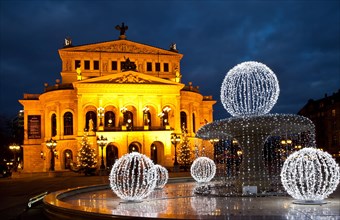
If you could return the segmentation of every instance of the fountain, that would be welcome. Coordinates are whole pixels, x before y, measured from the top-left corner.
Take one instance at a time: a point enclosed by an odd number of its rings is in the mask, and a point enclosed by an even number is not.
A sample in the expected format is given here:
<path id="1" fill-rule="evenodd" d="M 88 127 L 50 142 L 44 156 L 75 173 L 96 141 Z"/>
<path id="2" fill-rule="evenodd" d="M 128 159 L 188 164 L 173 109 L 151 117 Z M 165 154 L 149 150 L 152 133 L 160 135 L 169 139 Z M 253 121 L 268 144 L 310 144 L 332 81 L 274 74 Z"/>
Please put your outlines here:
<path id="1" fill-rule="evenodd" d="M 268 114 L 278 98 L 279 92 L 278 82 L 274 73 L 263 64 L 255 62 L 245 62 L 234 67 L 227 75 L 222 85 L 221 98 L 223 104 L 233 117 L 206 124 L 197 131 L 196 137 L 206 140 L 214 140 L 216 149 L 221 147 L 223 151 L 228 151 L 231 144 L 237 143 L 239 148 L 237 152 L 239 159 L 233 164 L 225 163 L 228 157 L 224 155 L 221 159 L 224 163 L 219 163 L 219 159 L 215 158 L 215 162 L 205 157 L 198 158 L 192 168 L 192 175 L 198 183 L 189 180 L 177 182 L 172 179 L 168 179 L 168 172 L 161 167 L 155 167 L 150 159 L 141 154 L 133 153 L 122 157 L 115 163 L 110 175 L 111 189 L 109 184 L 70 189 L 50 193 L 44 199 L 44 212 L 51 219 L 127 219 L 131 218 L 150 219 L 225 219 L 238 216 L 251 219 L 265 216 L 271 219 L 292 218 L 320 218 L 334 216 L 340 216 L 340 199 L 330 198 L 332 202 L 325 205 L 326 207 L 316 206 L 312 208 L 291 204 L 290 198 L 282 196 L 269 196 L 279 194 L 284 191 L 280 179 L 281 167 L 285 166 L 282 172 L 282 179 L 286 189 L 295 188 L 294 183 L 301 180 L 291 181 L 301 176 L 290 174 L 299 168 L 284 164 L 285 159 L 294 151 L 308 147 L 315 150 L 315 133 L 313 123 L 305 117 L 289 114 Z M 337 176 L 329 178 L 329 174 L 322 177 L 326 180 L 331 179 L 331 186 L 329 191 L 320 185 L 319 190 L 324 198 L 335 189 L 339 179 L 339 169 L 335 163 L 333 171 L 318 167 L 323 172 L 331 172 Z M 286 164 L 299 164 L 293 158 L 289 157 Z M 229 173 L 230 166 L 234 167 L 236 172 Z M 327 161 L 321 158 L 317 161 Z M 321 162 L 327 165 L 331 162 Z"/>
<path id="2" fill-rule="evenodd" d="M 219 192 L 223 194 L 230 193 L 238 195 L 253 194 L 277 191 L 281 190 L 278 183 L 272 181 L 279 179 L 279 171 L 282 166 L 284 158 L 288 156 L 290 149 L 285 149 L 281 146 L 275 147 L 282 140 L 289 140 L 290 144 L 301 147 L 315 147 L 315 129 L 313 123 L 308 119 L 301 116 L 290 114 L 267 114 L 275 104 L 279 95 L 279 86 L 278 81 L 275 75 L 266 65 L 256 62 L 244 62 L 231 69 L 227 74 L 222 84 L 221 91 L 221 100 L 224 107 L 233 117 L 212 122 L 200 128 L 196 133 L 196 137 L 207 140 L 215 139 L 219 139 L 222 144 L 229 141 L 236 141 L 242 151 L 242 158 L 239 158 L 239 165 L 231 164 L 225 164 L 225 170 L 230 169 L 230 166 L 237 167 L 238 171 L 228 178 L 228 173 L 224 172 L 220 173 L 224 187 L 228 184 L 233 183 L 233 187 Z M 274 166 L 277 172 L 272 172 Z M 279 158 L 275 160 L 272 158 Z"/>

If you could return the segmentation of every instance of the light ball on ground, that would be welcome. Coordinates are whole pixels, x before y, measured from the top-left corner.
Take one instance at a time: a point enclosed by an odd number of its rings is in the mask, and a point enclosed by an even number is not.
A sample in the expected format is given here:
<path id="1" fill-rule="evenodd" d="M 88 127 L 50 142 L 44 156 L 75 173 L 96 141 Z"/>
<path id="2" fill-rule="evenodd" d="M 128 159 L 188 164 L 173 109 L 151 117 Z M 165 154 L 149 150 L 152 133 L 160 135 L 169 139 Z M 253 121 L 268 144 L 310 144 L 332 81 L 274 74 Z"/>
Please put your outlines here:
<path id="1" fill-rule="evenodd" d="M 340 175 L 339 166 L 331 156 L 331 155 L 318 149 L 312 148 L 303 148 L 289 156 L 284 163 L 281 172 L 281 181 L 287 193 L 295 199 L 296 199 L 295 203 L 316 204 L 325 203 L 323 200 L 329 196 L 336 188 L 339 182 Z"/>
<path id="2" fill-rule="evenodd" d="M 276 103 L 279 95 L 279 84 L 276 76 L 272 70 L 264 64 L 253 61 L 244 62 L 235 66 L 226 74 L 221 87 L 221 101 L 225 109 L 233 116 L 239 116 L 262 115 L 268 113 Z"/>
<path id="3" fill-rule="evenodd" d="M 168 172 L 166 168 L 162 166 L 157 164 L 158 165 L 154 165 L 154 169 L 156 170 L 157 175 L 158 179 L 157 177 L 156 185 L 155 189 L 162 189 L 166 184 L 168 180 Z"/>
<path id="4" fill-rule="evenodd" d="M 191 166 L 191 175 L 197 182 L 201 183 L 205 183 L 211 181 L 211 179 L 215 176 L 216 170 L 216 166 L 214 162 L 214 161 L 207 157 L 198 157 L 198 158 L 194 160 L 193 164 Z"/>
<path id="5" fill-rule="evenodd" d="M 154 165 L 152 161 L 146 156 L 136 152 L 132 152 L 134 153 L 127 154 L 120 158 L 113 166 L 109 177 L 110 183 L 111 188 L 116 195 L 122 199 L 130 201 L 136 201 L 141 200 L 149 195 L 154 189 L 156 185 L 157 175 L 156 171 L 153 167 Z"/>

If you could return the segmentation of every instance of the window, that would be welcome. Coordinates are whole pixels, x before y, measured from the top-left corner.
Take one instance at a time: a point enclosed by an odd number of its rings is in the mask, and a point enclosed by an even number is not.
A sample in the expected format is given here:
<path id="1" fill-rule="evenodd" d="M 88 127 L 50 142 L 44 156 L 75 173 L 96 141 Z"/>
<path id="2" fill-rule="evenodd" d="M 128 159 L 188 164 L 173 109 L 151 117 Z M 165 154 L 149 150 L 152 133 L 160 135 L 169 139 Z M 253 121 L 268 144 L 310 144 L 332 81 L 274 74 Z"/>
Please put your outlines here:
<path id="1" fill-rule="evenodd" d="M 113 70 L 117 70 L 117 61 L 112 61 L 111 64 L 111 69 Z"/>
<path id="2" fill-rule="evenodd" d="M 64 135 L 73 135 L 73 116 L 71 112 L 66 112 L 64 115 Z"/>
<path id="3" fill-rule="evenodd" d="M 152 70 L 152 63 L 151 62 L 147 62 L 147 71 L 151 72 Z"/>
<path id="4" fill-rule="evenodd" d="M 160 63 L 155 63 L 155 68 L 158 73 L 160 70 Z"/>
<path id="5" fill-rule="evenodd" d="M 336 110 L 334 109 L 332 109 L 332 116 L 335 117 L 336 115 Z"/>
<path id="6" fill-rule="evenodd" d="M 78 69 L 76 68 L 81 67 L 81 61 L 79 60 L 75 60 L 75 69 Z"/>
<path id="7" fill-rule="evenodd" d="M 104 124 L 105 128 L 111 128 L 115 127 L 115 116 L 114 112 L 110 111 L 106 111 L 108 112 L 105 112 L 104 119 Z"/>
<path id="8" fill-rule="evenodd" d="M 185 112 L 181 111 L 180 114 L 181 127 L 183 128 L 184 125 L 184 128 L 187 128 L 187 116 Z"/>
<path id="9" fill-rule="evenodd" d="M 196 132 L 195 121 L 195 115 L 193 112 L 192 116 L 193 130 L 194 134 Z"/>
<path id="10" fill-rule="evenodd" d="M 57 126 L 56 123 L 56 114 L 52 114 L 51 119 L 51 137 L 52 137 L 56 136 L 57 132 L 56 127 Z"/>
<path id="11" fill-rule="evenodd" d="M 99 70 L 99 62 L 100 61 L 96 60 L 94 61 L 93 62 L 93 69 L 95 70 Z"/>
<path id="12" fill-rule="evenodd" d="M 89 70 L 90 68 L 90 61 L 89 60 L 85 60 L 84 63 L 84 68 L 85 70 Z"/>
<path id="13" fill-rule="evenodd" d="M 164 72 L 169 72 L 169 64 L 168 63 L 164 63 Z"/>

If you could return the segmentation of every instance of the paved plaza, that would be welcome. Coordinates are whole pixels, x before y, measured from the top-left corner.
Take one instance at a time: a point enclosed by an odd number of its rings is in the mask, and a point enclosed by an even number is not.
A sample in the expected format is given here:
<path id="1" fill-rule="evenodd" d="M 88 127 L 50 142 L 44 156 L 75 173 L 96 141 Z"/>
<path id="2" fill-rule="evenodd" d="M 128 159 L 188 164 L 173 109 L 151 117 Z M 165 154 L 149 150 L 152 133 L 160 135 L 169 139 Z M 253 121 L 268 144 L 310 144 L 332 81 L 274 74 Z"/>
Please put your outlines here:
<path id="1" fill-rule="evenodd" d="M 192 189 L 196 183 L 187 180 L 189 179 L 173 178 L 164 190 L 156 191 L 147 199 L 140 203 L 122 203 L 115 197 L 110 189 L 101 190 L 95 193 L 91 192 L 81 194 L 76 197 L 66 198 L 64 202 L 81 204 L 85 209 L 96 205 L 101 207 L 104 212 L 110 212 L 116 215 L 124 214 L 133 217 L 161 218 L 208 219 L 324 219 L 335 220 L 340 219 L 340 192 L 339 188 L 327 199 L 328 203 L 324 205 L 297 205 L 292 203 L 293 199 L 288 196 L 264 197 L 209 197 L 197 196 L 192 193 Z M 1 207 L 0 212 L 1 219 L 48 219 L 42 214 L 43 208 L 41 204 L 25 210 L 27 203 L 30 198 L 43 192 L 54 192 L 60 190 L 89 185 L 109 184 L 108 176 L 87 176 L 77 175 L 75 176 L 53 177 L 33 177 L 16 179 L 8 178 L 0 178 Z M 96 203 L 92 203 L 95 195 Z M 158 199 L 161 197 L 167 199 Z"/>

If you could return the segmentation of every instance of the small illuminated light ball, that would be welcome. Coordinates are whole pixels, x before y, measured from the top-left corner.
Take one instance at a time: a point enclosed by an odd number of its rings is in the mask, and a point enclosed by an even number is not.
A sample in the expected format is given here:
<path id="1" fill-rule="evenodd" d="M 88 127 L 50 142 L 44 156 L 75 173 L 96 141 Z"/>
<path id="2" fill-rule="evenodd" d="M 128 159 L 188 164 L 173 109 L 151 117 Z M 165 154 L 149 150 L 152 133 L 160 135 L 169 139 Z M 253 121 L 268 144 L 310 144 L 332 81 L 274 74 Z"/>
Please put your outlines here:
<path id="1" fill-rule="evenodd" d="M 199 183 L 204 183 L 208 182 L 215 176 L 216 170 L 216 166 L 214 162 L 214 161 L 209 158 L 205 157 L 198 157 L 198 158 L 194 160 L 193 164 L 191 166 L 191 176 Z"/>
<path id="2" fill-rule="evenodd" d="M 154 189 L 156 185 L 157 177 L 156 171 L 153 167 L 154 165 L 152 161 L 146 156 L 137 152 L 133 152 L 122 157 L 113 165 L 109 178 L 111 188 L 115 194 L 119 197 L 124 200 L 133 201 L 137 201 L 141 200 L 149 195 Z"/>
<path id="3" fill-rule="evenodd" d="M 221 101 L 225 109 L 233 116 L 243 116 L 262 115 L 268 113 L 276 103 L 279 95 L 279 84 L 276 76 L 272 70 L 264 64 L 253 61 L 244 62 L 233 67 L 226 75 L 221 87 Z"/>
<path id="4" fill-rule="evenodd" d="M 164 187 L 168 180 L 168 172 L 166 168 L 162 166 L 157 164 L 158 165 L 154 165 L 154 169 L 155 169 L 157 173 L 157 177 L 158 177 L 156 182 L 156 186 L 155 189 L 162 189 Z"/>
<path id="5" fill-rule="evenodd" d="M 303 204 L 323 204 L 327 202 L 322 201 L 335 190 L 340 180 L 339 166 L 331 156 L 331 155 L 318 149 L 312 148 L 303 148 L 289 156 L 284 163 L 281 172 L 281 181 L 287 193 L 295 199 L 294 203 Z"/>

